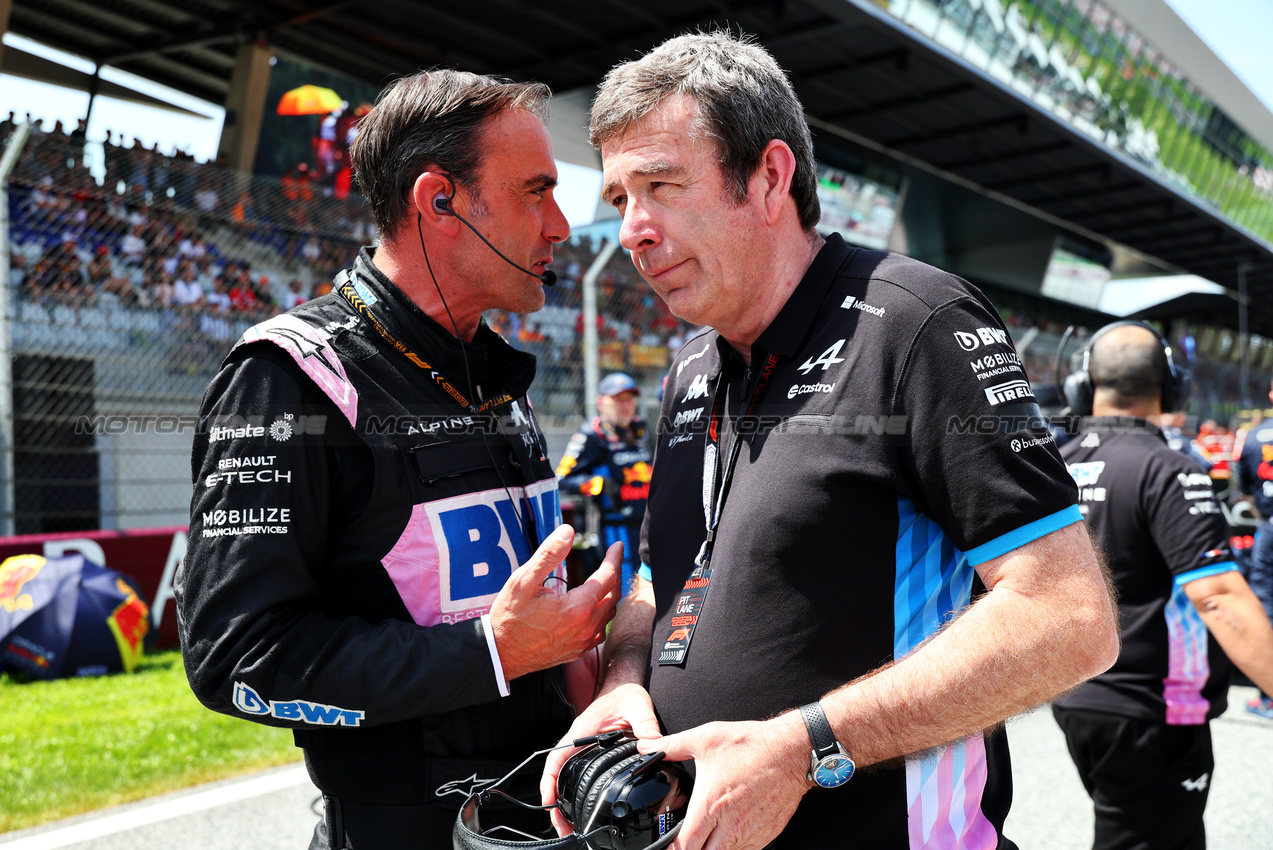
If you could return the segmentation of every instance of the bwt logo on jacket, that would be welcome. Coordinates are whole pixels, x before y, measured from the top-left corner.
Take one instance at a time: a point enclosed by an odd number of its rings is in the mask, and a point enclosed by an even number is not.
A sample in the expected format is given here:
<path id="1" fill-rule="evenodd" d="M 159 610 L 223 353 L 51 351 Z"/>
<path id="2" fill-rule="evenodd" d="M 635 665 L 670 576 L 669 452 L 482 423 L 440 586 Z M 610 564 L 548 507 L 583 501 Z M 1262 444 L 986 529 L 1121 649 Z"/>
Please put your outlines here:
<path id="1" fill-rule="evenodd" d="M 515 506 L 503 488 L 458 496 L 429 503 L 425 507 L 432 530 L 440 568 L 439 585 L 441 610 L 446 613 L 471 610 L 488 606 L 516 568 L 528 560 L 534 551 L 523 530 L 523 514 L 528 506 L 531 515 L 528 524 L 537 541 L 545 539 L 561 522 L 560 504 L 555 479 L 530 484 L 526 489 L 512 488 L 511 495 L 521 503 Z"/>
<path id="2" fill-rule="evenodd" d="M 250 687 L 240 682 L 234 682 L 233 703 L 237 709 L 246 714 L 256 716 L 271 716 L 278 719 L 323 726 L 359 726 L 366 713 L 301 700 L 287 701 L 266 701 Z"/>

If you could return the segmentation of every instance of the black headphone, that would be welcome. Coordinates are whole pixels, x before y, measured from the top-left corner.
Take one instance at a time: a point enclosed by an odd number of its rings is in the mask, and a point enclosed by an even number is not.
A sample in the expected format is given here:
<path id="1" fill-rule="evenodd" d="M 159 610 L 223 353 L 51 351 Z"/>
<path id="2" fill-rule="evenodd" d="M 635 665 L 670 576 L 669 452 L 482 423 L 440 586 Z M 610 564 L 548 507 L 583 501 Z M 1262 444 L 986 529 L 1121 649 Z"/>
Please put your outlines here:
<path id="1" fill-rule="evenodd" d="M 455 217 L 470 230 L 498 256 L 508 264 L 528 275 L 540 279 L 544 286 L 553 286 L 557 279 L 556 273 L 550 268 L 541 275 L 523 267 L 511 260 L 501 252 L 482 234 L 470 223 L 456 212 L 450 204 L 456 193 L 456 188 L 453 180 L 449 175 L 441 174 L 451 186 L 451 195 L 439 194 L 434 198 L 433 207 L 438 213 Z"/>
<path id="2" fill-rule="evenodd" d="M 681 763 L 665 760 L 662 751 L 643 755 L 637 751 L 637 741 L 624 731 L 620 730 L 573 742 L 589 744 L 565 763 L 558 777 L 557 807 L 573 828 L 571 835 L 547 840 L 511 840 L 490 835 L 500 829 L 526 836 L 519 831 L 497 825 L 484 827 L 481 821 L 481 806 L 493 793 L 508 797 L 496 789 L 500 783 L 470 796 L 459 812 L 453 831 L 454 850 L 514 850 L 519 847 L 534 850 L 656 850 L 668 846 L 679 832 L 694 781 Z M 551 808 L 520 804 L 528 808 Z"/>
<path id="3" fill-rule="evenodd" d="M 1135 326 L 1151 331 L 1162 346 L 1166 356 L 1167 368 L 1161 391 L 1161 401 L 1163 412 L 1172 412 L 1182 409 L 1188 399 L 1191 386 L 1191 372 L 1175 364 L 1170 343 L 1158 330 L 1146 323 L 1134 320 L 1121 320 L 1109 324 L 1099 329 L 1079 352 L 1083 358 L 1081 367 L 1066 377 L 1063 387 L 1063 394 L 1069 408 L 1069 414 L 1077 416 L 1091 416 L 1094 391 L 1090 375 L 1091 352 L 1094 345 L 1104 334 L 1118 327 Z"/>

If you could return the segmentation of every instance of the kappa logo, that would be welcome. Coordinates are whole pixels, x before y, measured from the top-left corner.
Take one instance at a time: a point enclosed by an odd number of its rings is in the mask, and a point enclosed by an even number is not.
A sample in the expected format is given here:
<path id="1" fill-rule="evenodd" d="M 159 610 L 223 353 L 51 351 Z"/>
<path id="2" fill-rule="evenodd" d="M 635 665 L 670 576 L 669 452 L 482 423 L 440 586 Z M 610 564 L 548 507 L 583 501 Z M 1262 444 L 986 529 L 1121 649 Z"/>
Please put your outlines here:
<path id="1" fill-rule="evenodd" d="M 700 397 L 706 397 L 708 394 L 708 381 L 706 373 L 695 376 L 682 399 L 682 403 Z"/>
<path id="2" fill-rule="evenodd" d="M 1034 400 L 1035 397 L 1028 382 L 1024 380 L 1018 379 L 992 386 L 984 390 L 989 403 L 994 406 L 1024 399 Z"/>
<path id="3" fill-rule="evenodd" d="M 975 333 L 954 330 L 953 334 L 962 349 L 971 352 L 984 345 L 1009 344 L 1008 333 L 1002 329 L 991 327 L 976 328 Z"/>

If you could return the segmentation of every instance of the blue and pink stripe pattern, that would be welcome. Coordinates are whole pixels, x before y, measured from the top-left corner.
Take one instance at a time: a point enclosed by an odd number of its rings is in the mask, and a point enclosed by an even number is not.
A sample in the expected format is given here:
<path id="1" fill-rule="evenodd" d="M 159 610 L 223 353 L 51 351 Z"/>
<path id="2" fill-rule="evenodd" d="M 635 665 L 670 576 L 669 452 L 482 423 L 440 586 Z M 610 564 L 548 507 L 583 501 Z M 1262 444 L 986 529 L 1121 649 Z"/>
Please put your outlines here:
<path id="1" fill-rule="evenodd" d="M 910 850 L 987 850 L 998 846 L 998 833 L 980 809 L 987 778 L 985 739 L 980 734 L 906 759 L 906 773 L 909 841 Z M 969 604 L 974 572 L 963 553 L 957 550 L 934 520 L 919 512 L 911 501 L 899 496 L 899 528 L 896 551 L 894 658 L 899 660 L 940 629 L 957 612 Z"/>
<path id="2" fill-rule="evenodd" d="M 894 659 L 901 659 L 938 631 L 949 620 L 970 603 L 975 564 L 983 563 L 1082 519 L 1077 507 L 1071 507 L 1030 523 L 967 552 L 959 551 L 933 519 L 918 511 L 910 500 L 899 496 L 894 605 Z M 981 804 L 988 778 L 988 763 L 984 736 L 980 732 L 959 741 L 906 758 L 909 850 L 992 850 L 1000 844 L 998 832 L 982 811 Z"/>
<path id="3" fill-rule="evenodd" d="M 1196 569 L 1176 577 L 1173 583 L 1172 595 L 1165 604 L 1164 617 L 1168 634 L 1168 673 L 1163 682 L 1163 694 L 1166 706 L 1165 718 L 1167 725 L 1200 725 L 1206 722 L 1211 707 L 1210 702 L 1202 693 L 1210 676 L 1207 628 L 1184 589 L 1190 581 L 1238 569 L 1234 561 L 1226 561 Z"/>

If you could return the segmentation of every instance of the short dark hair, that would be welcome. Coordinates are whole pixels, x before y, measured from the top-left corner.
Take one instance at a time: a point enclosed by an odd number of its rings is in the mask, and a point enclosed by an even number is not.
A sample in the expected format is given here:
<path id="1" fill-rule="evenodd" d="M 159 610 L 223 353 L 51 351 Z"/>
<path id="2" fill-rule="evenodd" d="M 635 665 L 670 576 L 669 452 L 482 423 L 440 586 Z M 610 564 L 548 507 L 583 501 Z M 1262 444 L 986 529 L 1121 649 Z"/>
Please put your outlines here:
<path id="1" fill-rule="evenodd" d="M 1114 403 L 1140 402 L 1160 399 L 1169 368 L 1167 354 L 1159 337 L 1147 328 L 1141 328 L 1142 333 L 1133 338 L 1126 335 L 1103 335 L 1092 344 L 1088 371 L 1094 390 L 1104 390 L 1111 394 Z"/>
<path id="2" fill-rule="evenodd" d="M 821 218 L 817 190 L 817 169 L 810 130 L 800 103 L 786 75 L 774 58 L 751 38 L 726 31 L 679 36 L 664 43 L 640 59 L 616 66 L 605 76 L 591 110 L 590 141 L 597 148 L 626 131 L 671 95 L 686 95 L 697 104 L 701 126 L 695 129 L 715 142 L 728 191 L 737 204 L 747 197 L 748 184 L 759 166 L 762 153 L 771 140 L 778 139 L 789 145 L 797 161 L 791 188 L 802 227 L 811 231 Z"/>
<path id="3" fill-rule="evenodd" d="M 431 164 L 448 173 L 458 187 L 469 189 L 477 202 L 480 196 L 473 184 L 482 161 L 482 123 L 505 109 L 526 109 L 546 121 L 550 89 L 538 82 L 517 83 L 500 78 L 447 69 L 432 69 L 397 80 L 382 91 L 374 108 L 358 123 L 358 131 L 350 149 L 353 168 L 381 237 L 393 234 L 409 210 L 412 187 L 425 166 Z"/>

